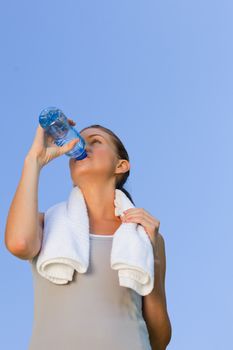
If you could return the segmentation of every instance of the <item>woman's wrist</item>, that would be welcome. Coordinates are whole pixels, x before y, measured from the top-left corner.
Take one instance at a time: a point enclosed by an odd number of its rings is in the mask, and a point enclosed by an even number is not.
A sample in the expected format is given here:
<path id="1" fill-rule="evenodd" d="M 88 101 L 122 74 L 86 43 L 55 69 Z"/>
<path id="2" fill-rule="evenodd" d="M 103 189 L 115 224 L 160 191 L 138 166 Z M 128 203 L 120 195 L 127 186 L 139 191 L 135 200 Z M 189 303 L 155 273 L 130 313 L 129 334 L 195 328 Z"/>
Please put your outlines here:
<path id="1" fill-rule="evenodd" d="M 31 165 L 35 165 L 37 168 L 39 172 L 42 169 L 43 165 L 41 165 L 37 156 L 33 154 L 29 153 L 28 153 L 25 158 L 24 160 L 24 164 L 26 165 L 30 164 Z"/>
<path id="2" fill-rule="evenodd" d="M 151 239 L 150 238 L 153 249 L 154 257 L 154 262 L 158 264 L 160 262 L 158 254 L 158 246 L 159 234 L 157 231 Z"/>

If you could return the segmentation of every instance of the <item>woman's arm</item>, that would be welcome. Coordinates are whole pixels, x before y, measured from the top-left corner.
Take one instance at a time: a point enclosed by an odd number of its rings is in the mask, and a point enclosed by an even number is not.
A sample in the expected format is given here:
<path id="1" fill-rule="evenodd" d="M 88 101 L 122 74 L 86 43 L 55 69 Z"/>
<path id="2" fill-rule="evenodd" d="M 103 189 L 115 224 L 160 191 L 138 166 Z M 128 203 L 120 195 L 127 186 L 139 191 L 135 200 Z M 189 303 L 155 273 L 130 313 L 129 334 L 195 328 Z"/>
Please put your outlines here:
<path id="1" fill-rule="evenodd" d="M 39 124 L 31 147 L 25 158 L 21 178 L 10 207 L 7 219 L 5 231 L 5 245 L 10 252 L 20 258 L 25 259 L 30 259 L 36 255 L 40 251 L 42 236 L 43 213 L 38 213 L 38 186 L 40 170 L 52 160 L 66 153 L 71 150 L 79 140 L 79 138 L 74 139 L 62 146 L 57 146 L 53 141 L 52 137 L 47 134 L 43 128 Z M 68 122 L 72 125 L 76 124 L 72 120 L 68 118 Z"/>
<path id="2" fill-rule="evenodd" d="M 155 244 L 153 244 L 155 260 L 155 264 L 154 268 L 155 274 L 154 287 L 150 294 L 142 297 L 142 306 L 143 316 L 146 322 L 149 334 L 152 350 L 165 350 L 171 339 L 172 331 L 171 324 L 168 316 L 166 299 L 165 286 L 166 259 L 165 252 L 165 245 L 163 237 L 159 232 Z"/>
<path id="3" fill-rule="evenodd" d="M 8 214 L 5 231 L 5 244 L 8 250 L 13 254 L 23 259 L 28 259 L 34 256 L 40 248 L 42 230 L 39 229 L 40 214 L 38 212 L 38 185 L 40 170 L 41 168 L 35 156 L 27 155 L 24 161 L 24 165 L 19 183 L 11 204 Z"/>

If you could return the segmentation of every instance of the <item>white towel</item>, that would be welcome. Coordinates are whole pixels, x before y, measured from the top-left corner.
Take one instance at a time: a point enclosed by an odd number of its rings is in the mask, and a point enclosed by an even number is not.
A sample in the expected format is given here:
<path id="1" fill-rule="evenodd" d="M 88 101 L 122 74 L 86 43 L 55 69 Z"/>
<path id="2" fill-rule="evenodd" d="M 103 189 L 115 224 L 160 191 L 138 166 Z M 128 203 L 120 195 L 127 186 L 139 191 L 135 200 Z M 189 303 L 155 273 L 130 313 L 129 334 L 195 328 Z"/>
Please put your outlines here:
<path id="1" fill-rule="evenodd" d="M 82 191 L 78 186 L 72 188 L 67 201 L 60 202 L 52 206 L 45 212 L 43 237 L 40 251 L 37 257 L 36 267 L 40 275 L 57 284 L 65 284 L 73 279 L 74 270 L 84 274 L 87 271 L 89 263 L 90 235 L 89 228 L 89 219 L 85 201 Z M 126 223 L 122 222 L 114 234 L 112 243 L 111 254 L 111 268 L 118 271 L 119 285 L 133 289 L 140 295 L 146 295 L 150 293 L 154 286 L 154 256 L 152 244 L 142 225 L 130 222 Z M 124 210 L 135 207 L 124 192 L 119 189 L 115 189 L 115 196 L 114 203 L 116 216 L 123 215 Z"/>

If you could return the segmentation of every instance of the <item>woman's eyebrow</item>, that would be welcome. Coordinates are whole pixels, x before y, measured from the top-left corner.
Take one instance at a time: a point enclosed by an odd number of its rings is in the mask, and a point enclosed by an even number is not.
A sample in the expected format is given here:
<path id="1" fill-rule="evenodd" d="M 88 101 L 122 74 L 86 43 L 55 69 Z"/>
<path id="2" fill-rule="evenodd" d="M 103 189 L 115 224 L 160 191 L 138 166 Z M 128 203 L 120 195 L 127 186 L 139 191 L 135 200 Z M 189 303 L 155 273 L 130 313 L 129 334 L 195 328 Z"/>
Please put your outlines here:
<path id="1" fill-rule="evenodd" d="M 93 134 L 86 137 L 89 138 L 90 138 L 94 136 L 99 136 L 105 139 L 102 135 L 98 134 Z"/>

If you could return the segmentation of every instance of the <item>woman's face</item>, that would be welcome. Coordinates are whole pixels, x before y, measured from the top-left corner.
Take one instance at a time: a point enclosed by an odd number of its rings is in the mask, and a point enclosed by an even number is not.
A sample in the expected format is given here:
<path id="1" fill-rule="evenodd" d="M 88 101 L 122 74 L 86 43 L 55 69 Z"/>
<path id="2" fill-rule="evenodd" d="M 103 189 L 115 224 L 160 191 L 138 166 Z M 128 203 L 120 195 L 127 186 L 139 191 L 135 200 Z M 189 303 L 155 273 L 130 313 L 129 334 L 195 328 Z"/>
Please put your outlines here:
<path id="1" fill-rule="evenodd" d="M 80 132 L 86 143 L 86 150 L 88 157 L 81 160 L 76 161 L 74 158 L 70 158 L 69 163 L 70 170 L 73 183 L 78 185 L 79 184 L 86 180 L 91 181 L 98 181 L 98 179 L 105 180 L 116 176 L 115 171 L 118 160 L 110 135 L 104 131 L 98 128 L 89 128 Z"/>

